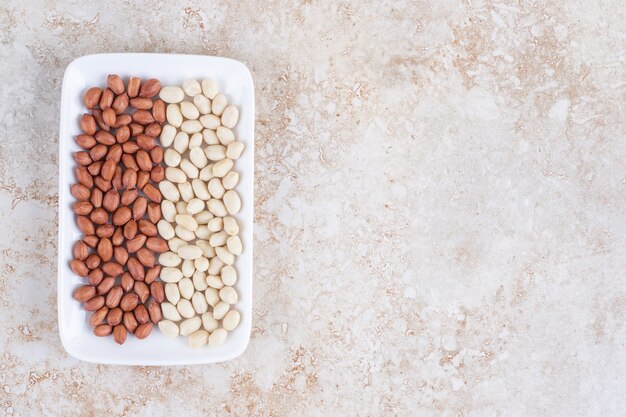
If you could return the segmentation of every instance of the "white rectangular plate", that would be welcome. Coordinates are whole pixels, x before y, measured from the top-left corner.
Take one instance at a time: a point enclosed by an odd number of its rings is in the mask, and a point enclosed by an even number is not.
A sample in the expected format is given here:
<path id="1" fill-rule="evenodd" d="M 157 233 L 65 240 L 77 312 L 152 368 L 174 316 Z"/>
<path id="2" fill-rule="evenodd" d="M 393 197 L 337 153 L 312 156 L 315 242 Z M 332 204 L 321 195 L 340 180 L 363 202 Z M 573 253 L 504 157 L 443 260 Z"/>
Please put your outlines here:
<path id="1" fill-rule="evenodd" d="M 64 74 L 60 118 L 59 161 L 59 227 L 58 250 L 58 316 L 61 341 L 67 352 L 78 359 L 95 363 L 137 365 L 177 365 L 211 363 L 225 361 L 239 356 L 247 346 L 251 330 L 252 296 L 254 135 L 254 113 L 255 109 L 253 81 L 248 68 L 240 62 L 231 59 L 207 56 L 156 54 L 101 54 L 81 57 L 69 64 Z M 73 290 L 86 281 L 73 273 L 69 267 L 73 245 L 82 235 L 76 226 L 71 206 L 76 201 L 70 192 L 70 185 L 75 182 L 73 152 L 80 150 L 73 137 L 81 133 L 78 120 L 86 110 L 81 99 L 87 88 L 94 86 L 105 87 L 107 74 L 118 74 L 126 81 L 132 75 L 143 79 L 158 78 L 162 85 L 181 85 L 185 79 L 214 78 L 230 103 L 236 105 L 240 111 L 239 122 L 235 129 L 236 138 L 245 143 L 245 150 L 233 168 L 241 174 L 237 188 L 242 200 L 242 209 L 237 218 L 244 250 L 234 263 L 238 273 L 236 288 L 239 294 L 239 301 L 235 307 L 241 314 L 241 322 L 237 329 L 229 333 L 226 342 L 221 346 L 196 349 L 189 347 L 186 337 L 166 338 L 156 327 L 147 339 L 139 340 L 129 335 L 124 345 L 117 345 L 111 337 L 96 337 L 88 323 L 89 314 L 72 297 Z"/>

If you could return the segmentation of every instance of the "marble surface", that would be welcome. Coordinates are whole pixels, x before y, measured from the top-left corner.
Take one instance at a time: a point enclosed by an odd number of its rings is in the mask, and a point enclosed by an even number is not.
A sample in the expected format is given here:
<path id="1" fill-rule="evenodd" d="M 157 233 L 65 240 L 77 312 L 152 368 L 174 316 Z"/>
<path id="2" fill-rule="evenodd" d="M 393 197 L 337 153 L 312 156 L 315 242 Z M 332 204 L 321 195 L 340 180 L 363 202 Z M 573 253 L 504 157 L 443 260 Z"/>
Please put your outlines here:
<path id="1" fill-rule="evenodd" d="M 0 162 L 0 413 L 19 416 L 51 415 L 320 416 L 622 416 L 626 407 L 626 326 L 626 173 L 624 4 L 616 0 L 587 2 L 559 0 L 546 2 L 439 1 L 335 2 L 322 1 L 200 2 L 196 1 L 94 2 L 4 0 L 0 6 Z M 255 290 L 251 345 L 240 359 L 218 365 L 170 368 L 98 366 L 76 361 L 64 352 L 58 336 L 56 316 L 57 152 L 60 91 L 63 70 L 73 58 L 93 52 L 170 52 L 229 56 L 248 64 L 256 83 L 257 117 L 255 228 Z"/>

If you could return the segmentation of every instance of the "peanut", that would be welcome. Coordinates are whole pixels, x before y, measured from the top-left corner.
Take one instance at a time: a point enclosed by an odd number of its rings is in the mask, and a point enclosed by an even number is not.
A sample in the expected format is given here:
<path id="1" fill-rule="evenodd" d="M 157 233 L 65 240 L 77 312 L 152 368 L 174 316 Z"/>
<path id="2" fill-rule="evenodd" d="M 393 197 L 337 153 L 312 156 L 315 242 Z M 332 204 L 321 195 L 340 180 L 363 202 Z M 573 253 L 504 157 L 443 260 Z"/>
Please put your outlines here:
<path id="1" fill-rule="evenodd" d="M 163 151 L 153 140 L 164 132 L 161 125 L 165 120 L 165 102 L 152 99 L 161 91 L 160 81 L 152 79 L 142 83 L 139 78 L 131 77 L 127 87 L 120 76 L 111 73 L 106 80 L 107 88 L 92 87 L 88 89 L 83 97 L 84 106 L 91 112 L 80 116 L 79 123 L 84 134 L 76 136 L 76 143 L 85 150 L 73 154 L 78 166 L 75 171 L 77 182 L 70 187 L 71 194 L 78 200 L 72 208 L 76 216 L 76 224 L 84 235 L 73 248 L 74 259 L 70 263 L 71 270 L 78 276 L 87 278 L 90 285 L 83 285 L 74 291 L 73 296 L 88 311 L 94 311 L 89 321 L 98 337 L 113 334 L 116 343 L 123 344 L 129 331 L 138 338 L 148 337 L 153 325 L 144 321 L 146 317 L 156 323 L 162 319 L 159 303 L 165 299 L 163 284 L 155 281 L 161 272 L 161 267 L 156 262 L 155 253 L 168 251 L 168 242 L 158 236 L 156 224 L 161 218 L 161 193 L 155 185 L 165 176 L 160 164 L 163 159 Z M 143 323 L 138 324 L 135 315 L 140 317 Z M 132 115 L 126 111 L 136 109 Z"/>

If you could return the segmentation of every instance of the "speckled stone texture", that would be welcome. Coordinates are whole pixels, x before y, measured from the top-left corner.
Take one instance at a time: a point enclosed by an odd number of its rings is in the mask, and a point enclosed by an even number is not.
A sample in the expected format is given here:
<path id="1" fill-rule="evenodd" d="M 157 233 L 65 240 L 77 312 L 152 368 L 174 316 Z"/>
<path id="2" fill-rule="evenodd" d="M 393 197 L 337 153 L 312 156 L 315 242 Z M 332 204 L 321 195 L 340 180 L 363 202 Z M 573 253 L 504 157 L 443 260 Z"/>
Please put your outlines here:
<path id="1" fill-rule="evenodd" d="M 245 416 L 623 416 L 626 408 L 626 305 L 626 105 L 624 4 L 619 0 L 527 2 L 453 1 L 328 2 L 324 1 L 140 2 L 115 0 L 92 2 L 3 0 L 0 6 L 0 320 L 0 412 L 8 415 Z M 60 345 L 56 317 L 57 151 L 60 92 L 63 70 L 75 58 L 90 53 L 143 51 L 219 55 L 242 60 L 252 71 L 257 93 L 255 233 L 255 286 L 253 332 L 248 350 L 239 359 L 219 365 L 167 368 L 90 365 L 70 358 Z"/>

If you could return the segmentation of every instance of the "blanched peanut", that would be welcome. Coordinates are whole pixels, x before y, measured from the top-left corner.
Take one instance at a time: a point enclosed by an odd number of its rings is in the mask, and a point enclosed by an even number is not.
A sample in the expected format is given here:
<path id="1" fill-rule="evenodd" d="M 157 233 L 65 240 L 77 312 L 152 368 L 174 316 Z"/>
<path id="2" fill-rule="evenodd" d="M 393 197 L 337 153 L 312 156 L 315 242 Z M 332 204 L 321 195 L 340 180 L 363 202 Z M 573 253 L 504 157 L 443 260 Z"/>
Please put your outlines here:
<path id="1" fill-rule="evenodd" d="M 206 225 L 200 225 L 196 231 L 194 232 L 196 236 L 200 239 L 209 239 L 212 233 L 211 232 Z"/>
<path id="2" fill-rule="evenodd" d="M 184 132 L 190 134 L 201 132 L 203 128 L 203 125 L 197 120 L 186 120 L 181 124 L 180 129 Z"/>
<path id="3" fill-rule="evenodd" d="M 226 315 L 230 308 L 229 304 L 223 301 L 220 301 L 213 309 L 213 317 L 217 320 L 221 320 Z M 180 313 L 180 308 L 179 311 Z"/>
<path id="4" fill-rule="evenodd" d="M 226 233 L 231 236 L 236 236 L 239 232 L 239 227 L 235 219 L 231 216 L 227 216 L 222 219 L 223 223 L 223 228 Z"/>
<path id="5" fill-rule="evenodd" d="M 241 317 L 239 312 L 235 310 L 230 310 L 225 316 L 222 321 L 223 327 L 225 330 L 230 331 L 234 330 L 238 325 Z M 204 321 L 203 319 L 203 323 L 204 325 Z"/>
<path id="6" fill-rule="evenodd" d="M 183 246 L 177 251 L 178 256 L 182 259 L 189 260 L 194 260 L 200 258 L 202 255 L 202 250 L 198 247 L 194 245 L 185 245 L 187 246 Z"/>
<path id="7" fill-rule="evenodd" d="M 180 246 L 186 245 L 188 243 L 177 237 L 174 237 L 168 241 L 168 246 L 171 251 L 176 252 Z"/>
<path id="8" fill-rule="evenodd" d="M 212 112 L 214 115 L 221 116 L 227 106 L 227 100 L 226 96 L 220 93 L 218 93 L 212 100 Z"/>
<path id="9" fill-rule="evenodd" d="M 182 321 L 180 324 L 180 334 L 183 336 L 187 336 L 195 332 L 200 329 L 202 325 L 202 321 L 200 317 L 196 316 Z"/>
<path id="10" fill-rule="evenodd" d="M 202 95 L 196 95 L 193 99 L 193 103 L 201 115 L 202 114 L 206 114 L 210 113 L 211 109 L 211 103 L 210 101 L 206 96 Z"/>
<path id="11" fill-rule="evenodd" d="M 227 190 L 230 190 L 234 188 L 238 184 L 239 178 L 239 174 L 234 171 L 230 171 L 221 179 L 223 187 Z"/>
<path id="12" fill-rule="evenodd" d="M 182 87 L 172 86 L 161 89 L 160 95 L 167 104 L 166 117 L 168 124 L 163 127 L 160 140 L 163 146 L 164 178 L 158 185 L 164 200 L 160 204 L 162 218 L 157 224 L 158 233 L 166 240 L 170 250 L 159 254 L 160 276 L 165 285 L 165 297 L 167 301 L 162 303 L 163 319 L 159 327 L 168 337 L 187 336 L 190 345 L 197 348 L 208 344 L 214 346 L 224 343 L 228 332 L 235 329 L 241 321 L 241 314 L 230 307 L 240 300 L 233 286 L 238 281 L 237 272 L 232 265 L 243 250 L 238 222 L 233 216 L 241 210 L 241 198 L 234 188 L 239 184 L 240 174 L 233 171 L 234 163 L 242 154 L 245 147 L 243 142 L 237 141 L 233 129 L 239 121 L 239 109 L 229 104 L 226 96 L 219 93 L 216 81 L 208 79 L 201 82 L 185 79 Z"/>
<path id="13" fill-rule="evenodd" d="M 207 207 L 211 213 L 215 215 L 215 216 L 222 217 L 227 216 L 228 212 L 222 200 L 211 198 L 207 203 Z"/>
<path id="14" fill-rule="evenodd" d="M 168 301 L 174 305 L 176 305 L 180 299 L 180 290 L 179 292 L 178 284 L 174 283 L 166 283 L 165 288 L 165 294 Z"/>
<path id="15" fill-rule="evenodd" d="M 182 278 L 178 283 L 179 290 L 182 297 L 189 300 L 193 296 L 194 292 L 194 287 L 191 279 L 189 278 Z"/>
<path id="16" fill-rule="evenodd" d="M 179 329 L 177 325 L 173 322 L 169 320 L 161 320 L 158 324 L 159 330 L 167 337 L 173 338 L 178 336 L 179 334 Z"/>
<path id="17" fill-rule="evenodd" d="M 194 97 L 202 93 L 201 85 L 200 84 L 197 80 L 193 79 L 188 79 L 183 82 L 182 87 L 183 90 L 185 94 L 191 97 Z"/>
<path id="18" fill-rule="evenodd" d="M 196 270 L 193 275 L 192 279 L 194 286 L 194 288 L 198 291 L 203 291 L 207 289 L 206 278 L 204 272 L 197 268 L 197 264 L 196 266 Z M 206 258 L 202 257 L 195 261 L 197 261 L 202 259 L 206 260 L 207 268 L 208 270 L 208 261 Z"/>
<path id="19" fill-rule="evenodd" d="M 209 335 L 209 339 L 208 342 L 209 346 L 216 346 L 221 345 L 226 341 L 227 335 L 227 331 L 222 328 L 219 328 Z"/>
<path id="20" fill-rule="evenodd" d="M 177 224 L 183 227 L 188 230 L 193 231 L 197 229 L 198 225 L 192 215 L 188 214 L 178 214 L 180 215 L 176 215 L 175 220 Z"/>
<path id="21" fill-rule="evenodd" d="M 194 193 L 191 185 L 187 181 L 186 183 L 180 184 L 178 185 L 178 189 L 183 200 L 188 203 L 193 197 L 194 199 Z"/>
<path id="22" fill-rule="evenodd" d="M 192 277 L 195 272 L 195 268 L 194 264 L 192 260 L 184 260 L 181 269 L 184 277 L 188 278 Z"/>
<path id="23" fill-rule="evenodd" d="M 157 228 L 160 235 L 165 239 L 170 239 L 174 237 L 175 233 L 174 229 L 171 224 L 167 222 L 168 221 L 161 219 L 157 224 Z"/>
<path id="24" fill-rule="evenodd" d="M 221 126 L 217 128 L 216 133 L 220 143 L 225 146 L 235 141 L 235 137 L 233 131 L 227 127 Z"/>
<path id="25" fill-rule="evenodd" d="M 175 204 L 177 214 L 188 214 L 187 209 L 187 207 L 188 203 L 184 201 L 180 201 Z"/>
<path id="26" fill-rule="evenodd" d="M 167 86 L 162 88 L 160 91 L 159 96 L 164 102 L 169 103 L 180 103 L 184 98 L 184 92 L 182 88 L 175 86 Z"/>
<path id="27" fill-rule="evenodd" d="M 222 145 L 211 145 L 206 147 L 204 151 L 207 158 L 212 161 L 219 161 L 225 158 L 226 154 L 226 147 Z"/>
<path id="28" fill-rule="evenodd" d="M 203 94 L 210 99 L 214 99 L 218 92 L 218 86 L 216 81 L 212 79 L 206 79 L 201 82 L 201 86 Z"/>
<path id="29" fill-rule="evenodd" d="M 206 201 L 210 199 L 210 194 L 205 183 L 205 182 L 200 179 L 194 178 L 192 181 L 192 188 L 196 197 L 204 201 Z"/>
<path id="30" fill-rule="evenodd" d="M 212 313 L 205 313 L 201 315 L 202 324 L 203 326 L 206 331 L 211 332 L 215 330 L 219 327 L 219 325 L 218 321 L 213 318 Z"/>
<path id="31" fill-rule="evenodd" d="M 183 116 L 187 119 L 192 120 L 198 119 L 199 115 L 199 112 L 197 108 L 193 103 L 189 102 L 182 102 L 180 105 L 181 112 Z"/>
<path id="32" fill-rule="evenodd" d="M 195 132 L 197 133 L 193 133 L 190 137 L 189 144 L 189 148 L 190 150 L 194 148 L 199 147 L 202 145 L 203 141 L 203 137 L 201 133 L 199 132 Z"/>
<path id="33" fill-rule="evenodd" d="M 179 302 L 176 307 L 181 316 L 186 318 L 190 318 L 194 316 L 195 312 L 191 303 L 189 300 L 182 298 Z M 222 308 L 220 311 L 223 311 L 223 306 Z"/>
<path id="34" fill-rule="evenodd" d="M 209 275 L 206 278 L 206 282 L 209 287 L 217 289 L 220 289 L 224 287 L 224 285 L 219 276 Z"/>
<path id="35" fill-rule="evenodd" d="M 161 269 L 160 278 L 163 281 L 167 283 L 168 282 L 175 283 L 179 281 L 183 278 L 183 275 L 180 269 L 173 267 L 165 267 Z"/>
<path id="36" fill-rule="evenodd" d="M 187 132 L 181 131 L 176 134 L 174 141 L 174 148 L 178 153 L 182 155 L 183 154 L 187 151 L 189 143 L 189 136 Z"/>
<path id="37" fill-rule="evenodd" d="M 221 217 L 214 217 L 214 218 L 210 220 L 207 224 L 208 229 L 212 232 L 218 232 L 222 230 L 223 226 L 223 221 Z"/>
<path id="38" fill-rule="evenodd" d="M 182 260 L 176 253 L 172 252 L 165 252 L 160 254 L 158 259 L 160 264 L 163 266 L 168 267 L 175 267 L 179 265 L 182 261 Z"/>
<path id="39" fill-rule="evenodd" d="M 216 130 L 221 124 L 220 118 L 213 114 L 207 114 L 200 117 L 199 120 L 200 123 L 204 128 L 212 130 Z"/>
<path id="40" fill-rule="evenodd" d="M 221 124 L 229 128 L 234 128 L 238 121 L 239 115 L 239 110 L 234 105 L 228 105 L 224 110 L 221 117 Z"/>
<path id="41" fill-rule="evenodd" d="M 225 190 L 220 179 L 216 177 L 211 179 L 208 183 L 208 190 L 212 197 L 217 198 L 215 199 L 220 199 L 224 196 Z"/>
<path id="42" fill-rule="evenodd" d="M 180 198 L 180 194 L 177 187 L 169 181 L 164 180 L 159 183 L 159 188 L 164 198 L 173 202 L 177 202 Z"/>
<path id="43" fill-rule="evenodd" d="M 209 337 L 209 333 L 205 330 L 199 330 L 189 335 L 188 340 L 190 347 L 196 349 L 200 348 L 208 343 Z"/>
<path id="44" fill-rule="evenodd" d="M 187 242 L 189 242 L 195 239 L 195 235 L 193 231 L 190 231 L 179 225 L 178 225 L 174 228 L 175 234 L 176 236 L 181 239 Z"/>
<path id="45" fill-rule="evenodd" d="M 220 301 L 219 293 L 218 289 L 210 287 L 205 290 L 205 297 L 207 301 L 208 304 L 213 307 L 219 303 Z M 211 316 L 212 318 L 212 313 Z"/>
<path id="46" fill-rule="evenodd" d="M 181 316 L 176 307 L 172 304 L 168 302 L 162 302 L 161 305 L 162 312 L 165 319 L 173 321 L 177 321 L 181 320 Z"/>
<path id="47" fill-rule="evenodd" d="M 165 164 L 169 167 L 176 167 L 180 164 L 181 160 L 182 159 L 180 154 L 175 150 L 171 148 L 168 148 L 164 153 L 164 160 Z"/>
<path id="48" fill-rule="evenodd" d="M 210 259 L 216 256 L 214 249 L 209 243 L 207 240 L 197 240 L 195 245 L 201 248 L 203 252 L 203 256 Z"/>
<path id="49" fill-rule="evenodd" d="M 181 169 L 173 167 L 169 167 L 165 169 L 165 178 L 173 183 L 177 183 L 178 184 L 183 183 L 187 181 L 187 177 L 186 175 Z"/>
<path id="50" fill-rule="evenodd" d="M 213 175 L 220 178 L 224 177 L 230 170 L 233 166 L 233 162 L 231 159 L 225 158 L 215 163 L 213 169 Z"/>
<path id="51" fill-rule="evenodd" d="M 194 260 L 194 265 L 196 270 L 199 271 L 206 272 L 204 271 L 208 270 L 209 265 L 209 261 L 206 257 L 202 256 Z M 204 283 L 204 278 L 203 281 Z"/>
<path id="52" fill-rule="evenodd" d="M 216 134 L 216 132 L 210 129 L 204 129 L 202 132 L 203 139 L 206 144 L 209 145 L 216 145 L 220 144 L 219 140 Z"/>
<path id="53" fill-rule="evenodd" d="M 215 257 L 210 260 L 209 270 L 208 268 L 207 273 L 209 275 L 218 275 L 225 264 L 217 257 Z"/>
<path id="54" fill-rule="evenodd" d="M 220 289 L 219 293 L 221 300 L 231 305 L 236 304 L 238 300 L 238 295 L 236 291 L 233 287 L 229 286 L 226 286 L 221 289 Z"/>
<path id="55" fill-rule="evenodd" d="M 237 278 L 237 274 L 235 269 L 230 265 L 227 265 L 222 268 L 221 273 L 221 279 L 224 285 L 232 286 L 236 284 Z"/>
<path id="56" fill-rule="evenodd" d="M 219 259 L 225 264 L 230 265 L 233 263 L 235 258 L 233 254 L 230 252 L 228 250 L 225 246 L 215 247 L 216 254 Z"/>
<path id="57" fill-rule="evenodd" d="M 204 209 L 205 205 L 204 201 L 199 199 L 200 198 L 192 198 L 194 199 L 190 200 L 188 204 L 186 209 L 188 213 L 192 215 L 200 212 Z"/>
<path id="58" fill-rule="evenodd" d="M 208 164 L 208 160 L 203 150 L 199 147 L 190 148 L 189 157 L 191 161 L 198 169 L 202 169 L 203 168 Z"/>
<path id="59" fill-rule="evenodd" d="M 228 251 L 237 256 L 241 255 L 243 249 L 241 240 L 239 236 L 234 235 L 236 236 L 230 236 L 227 240 L 227 245 Z"/>
<path id="60" fill-rule="evenodd" d="M 161 210 L 163 218 L 169 222 L 174 222 L 176 214 L 176 209 L 175 204 L 168 200 L 163 200 L 161 204 Z"/>
<path id="61" fill-rule="evenodd" d="M 242 153 L 244 149 L 244 144 L 241 142 L 236 141 L 231 143 L 227 146 L 226 157 L 230 159 L 235 160 L 239 158 Z"/>
<path id="62" fill-rule="evenodd" d="M 162 129 L 160 137 L 161 146 L 166 147 L 167 147 L 171 146 L 174 140 L 176 133 L 176 129 L 173 125 L 166 124 Z"/>
<path id="63" fill-rule="evenodd" d="M 214 233 L 211 237 L 209 241 L 209 244 L 214 247 L 222 246 L 226 244 L 228 237 L 227 233 L 222 231 L 223 232 Z"/>
<path id="64" fill-rule="evenodd" d="M 204 296 L 201 292 L 195 292 L 192 297 L 192 304 L 194 309 L 196 313 L 200 314 L 205 313 L 208 309 L 208 304 Z"/>
<path id="65" fill-rule="evenodd" d="M 223 201 L 226 208 L 229 214 L 234 215 L 240 211 L 241 207 L 241 201 L 239 196 L 237 192 L 233 190 L 229 190 L 224 194 Z"/>
<path id="66" fill-rule="evenodd" d="M 181 170 L 185 171 L 184 172 L 190 179 L 197 178 L 199 174 L 199 170 L 198 169 L 190 160 L 186 159 L 182 159 L 180 166 Z"/>
<path id="67" fill-rule="evenodd" d="M 204 210 L 194 215 L 194 218 L 199 225 L 206 224 L 212 219 L 214 218 L 213 214 L 208 211 L 208 210 Z"/>
<path id="68" fill-rule="evenodd" d="M 166 111 L 166 116 L 167 122 L 171 125 L 175 127 L 180 127 L 183 121 L 183 117 L 178 104 L 168 104 Z"/>

